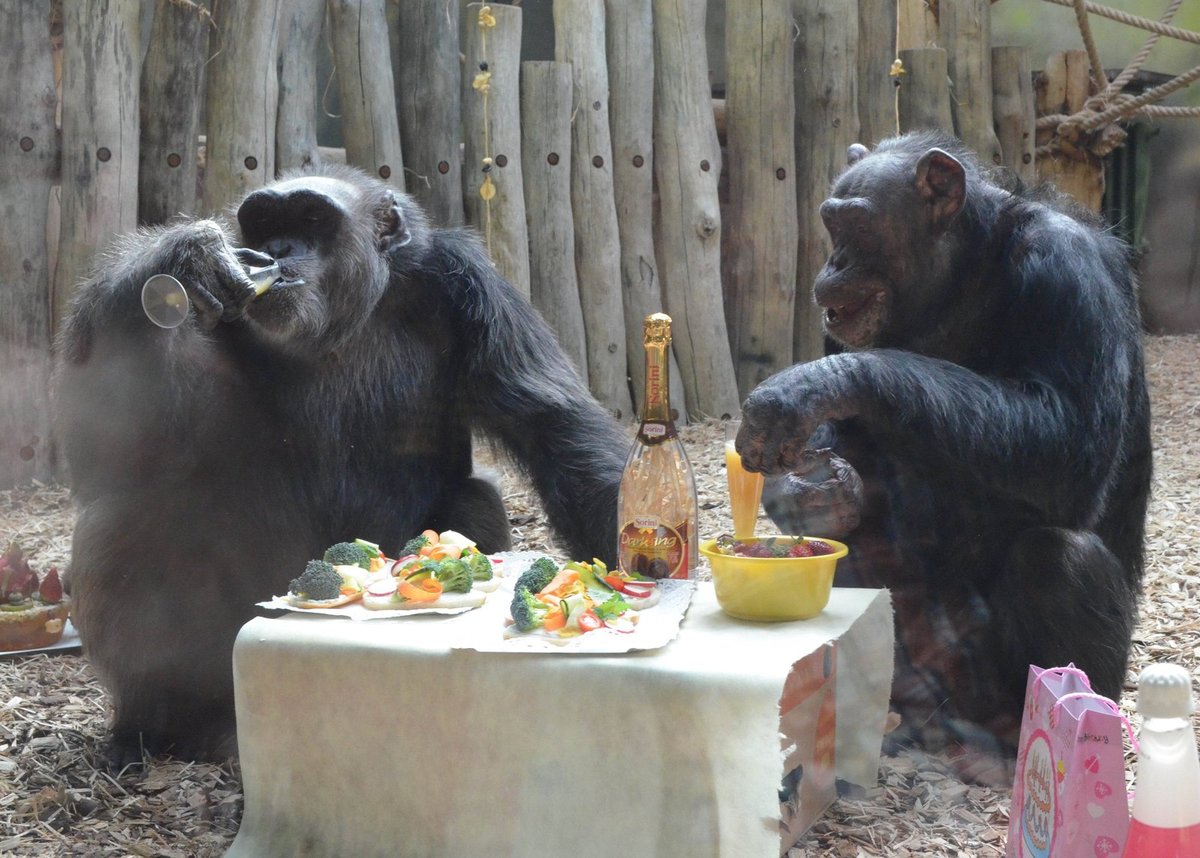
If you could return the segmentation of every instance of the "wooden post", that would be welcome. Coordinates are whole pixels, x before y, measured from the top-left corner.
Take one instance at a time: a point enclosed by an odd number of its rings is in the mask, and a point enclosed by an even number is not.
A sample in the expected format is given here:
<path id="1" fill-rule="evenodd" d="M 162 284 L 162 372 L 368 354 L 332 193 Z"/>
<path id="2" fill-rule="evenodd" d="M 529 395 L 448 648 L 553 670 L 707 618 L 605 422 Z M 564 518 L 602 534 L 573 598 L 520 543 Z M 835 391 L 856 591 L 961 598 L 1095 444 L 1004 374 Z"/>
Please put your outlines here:
<path id="1" fill-rule="evenodd" d="M 521 63 L 521 116 L 523 172 L 529 242 L 531 300 L 547 321 L 583 376 L 587 375 L 586 332 L 575 270 L 574 228 L 571 207 L 571 116 L 573 105 L 572 69 L 565 63 L 539 61 Z"/>
<path id="2" fill-rule="evenodd" d="M 897 79 L 897 107 L 899 130 L 903 133 L 918 130 L 935 130 L 953 134 L 954 128 L 951 105 L 946 51 L 940 48 L 920 48 L 899 51 L 902 72 Z"/>
<path id="3" fill-rule="evenodd" d="M 941 42 L 947 51 L 948 67 L 953 95 L 951 105 L 958 137 L 976 153 L 980 163 L 985 166 L 999 165 L 1003 159 L 993 124 L 991 48 L 990 33 L 990 0 L 940 0 L 938 7 Z"/>
<path id="4" fill-rule="evenodd" d="M 406 187 L 422 206 L 435 224 L 442 226 L 460 226 L 464 220 L 461 152 L 461 82 L 463 74 L 459 52 L 459 5 L 441 0 L 389 0 L 389 11 L 397 17 L 393 56 L 396 88 L 395 98 L 407 174 Z"/>
<path id="5" fill-rule="evenodd" d="M 208 58 L 209 36 L 212 26 L 208 5 L 203 3 L 183 5 L 165 0 L 156 0 L 153 24 L 141 75 L 138 216 L 141 224 L 159 224 L 180 213 L 194 213 L 196 209 L 198 103 L 204 65 Z"/>
<path id="6" fill-rule="evenodd" d="M 213 10 L 221 50 L 215 53 L 208 63 L 206 154 L 204 206 L 210 213 L 220 211 L 242 199 L 248 193 L 272 181 L 275 176 L 275 135 L 278 99 L 278 76 L 277 63 L 281 0 L 222 0 Z"/>
<path id="7" fill-rule="evenodd" d="M 6 132 L 0 136 L 0 260 L 0 490 L 51 478 L 50 411 L 48 392 L 50 376 L 52 335 L 49 258 L 46 237 L 48 205 L 60 158 L 55 123 L 56 96 L 47 5 L 41 0 L 21 0 L 0 4 L 0 79 L 9 82 L 0 91 L 0 115 L 6 117 Z"/>
<path id="8" fill-rule="evenodd" d="M 613 155 L 609 120 L 609 89 L 605 47 L 605 4 L 589 0 L 554 0 L 555 59 L 570 64 L 573 72 L 572 197 L 575 232 L 576 269 L 587 335 L 589 384 L 595 397 L 618 417 L 632 417 L 633 411 L 629 388 L 625 320 L 621 288 L 621 251 L 614 194 Z"/>
<path id="9" fill-rule="evenodd" d="M 651 0 L 606 0 L 606 40 L 610 94 L 610 115 L 614 192 L 620 245 L 621 293 L 623 297 L 627 362 L 636 410 L 642 406 L 645 388 L 644 317 L 665 308 L 654 243 L 653 226 L 653 119 L 654 115 L 653 20 Z M 670 399 L 678 423 L 686 422 L 686 397 L 674 351 L 669 354 Z"/>
<path id="10" fill-rule="evenodd" d="M 721 155 L 716 131 L 704 44 L 705 0 L 654 0 L 655 76 L 655 171 L 659 193 L 659 213 L 656 234 L 666 309 L 673 319 L 673 340 L 685 388 L 689 415 L 728 419 L 741 411 L 724 312 L 720 275 L 721 217 L 718 196 Z"/>
<path id="11" fill-rule="evenodd" d="M 462 97 L 465 155 L 463 176 L 464 210 L 467 222 L 479 229 L 498 271 L 524 295 L 530 297 L 529 242 L 524 198 L 520 127 L 520 40 L 522 11 L 520 7 L 471 3 L 467 8 L 468 24 L 464 41 L 465 63 L 462 72 Z M 481 23 L 481 10 L 485 7 L 491 10 Z M 488 200 L 483 196 L 495 192 Z"/>
<path id="12" fill-rule="evenodd" d="M 797 211 L 799 233 L 793 359 L 801 363 L 824 355 L 824 339 L 820 312 L 810 297 L 812 286 L 832 247 L 818 211 L 834 178 L 845 168 L 847 148 L 858 139 L 856 76 L 857 15 L 846 14 L 843 5 L 833 0 L 796 0 L 795 11 L 799 34 L 795 46 Z"/>
<path id="13" fill-rule="evenodd" d="M 276 129 L 276 167 L 279 172 L 308 167 L 321 162 L 317 138 L 316 124 L 319 99 L 316 60 L 325 18 L 325 0 L 292 0 L 282 11 L 292 18 L 280 51 L 279 102 Z"/>
<path id="14" fill-rule="evenodd" d="M 896 58 L 897 18 L 897 0 L 858 0 L 858 111 L 860 126 L 860 142 L 870 146 L 897 133 L 896 88 L 890 73 L 893 62 Z"/>
<path id="15" fill-rule="evenodd" d="M 902 50 L 935 47 L 938 43 L 938 23 L 935 3 L 930 0 L 897 0 L 897 50 Z"/>
<path id="16" fill-rule="evenodd" d="M 1029 187 L 1036 182 L 1035 149 L 1035 104 L 1028 48 L 1021 46 L 1003 46 L 992 49 L 994 124 L 1000 144 L 1004 165 L 1011 170 Z"/>
<path id="17" fill-rule="evenodd" d="M 796 291 L 798 223 L 796 212 L 795 113 L 791 0 L 726 0 L 726 139 L 729 167 L 729 200 L 723 259 L 727 319 L 739 393 L 742 398 L 769 375 L 791 365 Z"/>
<path id="18" fill-rule="evenodd" d="M 383 0 L 329 0 L 330 23 L 342 108 L 342 125 L 348 163 L 403 190 L 406 186 L 399 128 L 395 105 L 395 90 L 390 61 L 390 47 Z"/>
<path id="19" fill-rule="evenodd" d="M 1054 54 L 1047 59 L 1044 71 L 1035 87 L 1037 115 L 1073 114 L 1080 110 L 1087 99 L 1093 94 L 1090 73 L 1090 62 L 1086 51 L 1078 50 Z M 1036 160 L 1038 181 L 1051 181 L 1061 190 L 1089 209 L 1098 212 L 1102 202 L 1105 178 L 1102 161 L 1086 150 L 1074 149 L 1047 155 L 1039 155 Z M 1042 146 L 1054 136 L 1054 129 L 1046 129 L 1037 133 L 1037 145 Z"/>
<path id="20" fill-rule="evenodd" d="M 53 297 L 53 317 L 57 327 L 77 286 L 92 269 L 94 254 L 105 247 L 116 234 L 132 231 L 137 226 L 139 3 L 135 0 L 112 0 L 106 5 L 64 2 L 64 42 L 62 96 L 62 174 L 64 178 L 61 196 L 61 231 Z"/>

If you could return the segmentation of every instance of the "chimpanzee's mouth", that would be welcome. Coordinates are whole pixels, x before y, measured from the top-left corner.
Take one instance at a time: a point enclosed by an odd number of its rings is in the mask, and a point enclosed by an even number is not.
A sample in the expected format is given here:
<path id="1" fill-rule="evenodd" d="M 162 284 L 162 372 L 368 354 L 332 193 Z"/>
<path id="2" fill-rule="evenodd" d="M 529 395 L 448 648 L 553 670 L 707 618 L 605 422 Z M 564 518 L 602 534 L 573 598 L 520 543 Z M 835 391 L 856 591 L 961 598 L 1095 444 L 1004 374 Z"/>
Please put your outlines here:
<path id="1" fill-rule="evenodd" d="M 824 314 L 826 325 L 835 326 L 847 324 L 854 320 L 877 296 L 873 293 L 855 301 L 845 304 L 826 307 Z"/>

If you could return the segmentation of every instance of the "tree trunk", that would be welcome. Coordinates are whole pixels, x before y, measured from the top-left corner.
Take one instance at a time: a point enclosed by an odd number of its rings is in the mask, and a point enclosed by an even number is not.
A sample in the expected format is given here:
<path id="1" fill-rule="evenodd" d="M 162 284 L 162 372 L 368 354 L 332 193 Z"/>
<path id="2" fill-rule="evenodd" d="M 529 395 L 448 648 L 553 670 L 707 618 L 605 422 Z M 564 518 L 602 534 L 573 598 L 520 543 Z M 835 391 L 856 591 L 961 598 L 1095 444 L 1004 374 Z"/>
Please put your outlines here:
<path id="1" fill-rule="evenodd" d="M 157 0 L 148 50 L 142 68 L 140 88 L 140 129 L 138 206 L 139 222 L 146 225 L 159 224 L 180 213 L 194 213 L 196 209 L 198 103 L 212 24 L 207 5 L 200 3 L 184 6 L 164 0 Z"/>
<path id="2" fill-rule="evenodd" d="M 726 290 L 726 314 L 739 393 L 742 398 L 769 375 L 791 365 L 796 291 L 798 224 L 796 212 L 795 126 L 791 0 L 726 0 L 726 136 L 729 167 L 729 203 L 723 260 Z"/>
<path id="3" fill-rule="evenodd" d="M 521 79 L 522 151 L 526 212 L 529 236 L 531 300 L 549 324 L 583 376 L 587 376 L 586 334 L 575 269 L 574 232 L 571 204 L 571 153 L 572 73 L 568 63 L 544 62 L 522 62 Z"/>
<path id="4" fill-rule="evenodd" d="M 529 245 L 524 197 L 520 129 L 520 61 L 521 7 L 495 5 L 488 7 L 495 26 L 482 26 L 480 12 L 487 4 L 471 3 L 467 8 L 468 24 L 464 41 L 466 62 L 462 72 L 463 126 L 466 140 L 463 179 L 465 219 L 483 234 L 487 249 L 499 272 L 525 296 L 530 297 Z M 494 191 L 490 199 L 483 198 Z"/>
<path id="5" fill-rule="evenodd" d="M 1080 110 L 1088 98 L 1093 94 L 1090 75 L 1090 62 L 1086 51 L 1078 50 L 1054 54 L 1047 59 L 1044 71 L 1035 88 L 1038 115 L 1066 114 L 1072 115 Z M 1036 162 L 1038 181 L 1051 181 L 1061 190 L 1092 211 L 1099 212 L 1104 192 L 1105 179 L 1102 161 L 1086 150 L 1074 149 L 1038 156 Z M 1042 146 L 1054 137 L 1054 129 L 1046 129 L 1037 133 L 1037 145 Z"/>
<path id="6" fill-rule="evenodd" d="M 721 155 L 715 124 L 704 44 L 705 0 L 654 0 L 655 74 L 655 172 L 659 194 L 659 216 L 656 232 L 666 309 L 674 321 L 672 335 L 690 415 L 727 419 L 741 410 L 725 318 L 720 277 L 721 218 L 718 195 Z"/>
<path id="7" fill-rule="evenodd" d="M 793 355 L 795 362 L 812 360 L 824 356 L 824 339 L 820 312 L 811 298 L 812 285 L 832 247 L 818 211 L 834 179 L 846 166 L 846 150 L 858 137 L 856 77 L 857 16 L 847 14 L 844 5 L 834 0 L 796 0 L 795 11 L 799 32 L 795 52 L 797 205 L 799 238 L 796 288 L 797 292 Z"/>
<path id="8" fill-rule="evenodd" d="M 994 47 L 992 51 L 994 124 L 1002 153 L 1004 165 L 1018 175 L 1028 187 L 1036 182 L 1035 149 L 1035 104 L 1028 48 L 1022 46 Z"/>
<path id="9" fill-rule="evenodd" d="M 348 163 L 403 190 L 405 182 L 399 127 L 395 106 L 395 90 L 390 61 L 390 47 L 383 0 L 329 0 L 330 26 L 342 107 L 342 125 Z"/>
<path id="10" fill-rule="evenodd" d="M 137 0 L 113 0 L 105 7 L 89 3 L 64 2 L 64 46 L 62 92 L 62 162 L 61 229 L 53 299 L 53 316 L 57 327 L 76 288 L 92 268 L 95 254 L 104 248 L 114 236 L 137 228 L 138 103 L 139 7 Z"/>
<path id="11" fill-rule="evenodd" d="M 324 25 L 326 5 L 324 0 L 292 0 L 284 9 L 284 14 L 292 16 L 279 58 L 279 102 L 276 126 L 276 165 L 279 172 L 308 167 L 321 162 L 317 138 L 316 123 L 319 98 L 317 84 L 317 49 Z"/>
<path id="12" fill-rule="evenodd" d="M 644 320 L 647 315 L 662 311 L 665 306 L 654 244 L 653 221 L 653 121 L 654 117 L 653 20 L 651 0 L 607 0 L 606 36 L 610 90 L 610 122 L 613 156 L 613 182 L 620 246 L 621 293 L 623 298 L 627 362 L 636 411 L 644 401 L 645 381 Z M 669 394 L 677 424 L 686 423 L 686 397 L 673 349 L 669 354 Z"/>
<path id="13" fill-rule="evenodd" d="M 397 16 L 393 63 L 396 88 L 395 98 L 407 174 L 406 187 L 423 207 L 433 222 L 440 226 L 459 226 L 464 222 L 461 147 L 461 83 L 463 75 L 459 52 L 458 4 L 440 0 L 391 0 L 389 10 Z"/>
<path id="14" fill-rule="evenodd" d="M 897 0 L 858 0 L 858 110 L 860 126 L 859 142 L 871 146 L 897 133 L 896 98 L 896 86 L 890 74 L 892 64 L 896 57 L 897 23 Z"/>
<path id="15" fill-rule="evenodd" d="M 634 413 L 629 389 L 624 310 L 621 289 L 621 251 L 614 194 L 613 155 L 609 119 L 609 90 L 605 48 L 604 4 L 591 0 L 554 0 L 555 54 L 557 61 L 570 63 L 573 71 L 572 198 L 575 232 L 576 269 L 587 335 L 589 384 L 595 396 L 618 417 L 628 418 Z"/>
<path id="16" fill-rule="evenodd" d="M 977 156 L 984 167 L 1001 164 L 1002 155 L 993 124 L 991 49 L 990 30 L 990 0 L 939 0 L 939 27 L 942 43 L 946 49 L 953 96 L 951 104 L 958 136 Z"/>
<path id="17" fill-rule="evenodd" d="M 281 0 L 222 0 L 215 7 L 214 15 L 221 46 L 208 63 L 205 187 L 205 207 L 210 213 L 218 212 L 239 201 L 250 192 L 271 182 L 275 176 L 275 135 L 278 100 L 278 79 L 277 58 Z"/>
<path id="18" fill-rule="evenodd" d="M 902 133 L 919 130 L 934 130 L 954 134 L 954 128 L 951 104 L 946 52 L 940 48 L 922 48 L 899 51 L 902 73 L 898 78 L 897 105 L 899 129 Z"/>
<path id="19" fill-rule="evenodd" d="M 50 407 L 48 395 L 52 336 L 49 257 L 46 238 L 48 205 L 61 154 L 55 128 L 56 97 L 47 4 L 39 0 L 20 0 L 0 4 L 0 78 L 8 83 L 0 92 L 0 114 L 12 121 L 0 139 L 0 255 L 0 490 L 51 478 Z"/>

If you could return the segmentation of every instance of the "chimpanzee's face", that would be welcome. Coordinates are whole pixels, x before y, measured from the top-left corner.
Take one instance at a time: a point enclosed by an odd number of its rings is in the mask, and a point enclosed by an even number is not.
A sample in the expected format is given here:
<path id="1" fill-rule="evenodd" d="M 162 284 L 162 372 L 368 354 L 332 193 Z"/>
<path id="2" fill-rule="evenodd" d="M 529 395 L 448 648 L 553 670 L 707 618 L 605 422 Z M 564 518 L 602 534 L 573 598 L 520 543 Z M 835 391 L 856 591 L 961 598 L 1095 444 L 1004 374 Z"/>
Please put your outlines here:
<path id="1" fill-rule="evenodd" d="M 937 273 L 942 265 L 938 239 L 958 209 L 948 210 L 942 189 L 930 184 L 942 178 L 941 170 L 962 172 L 958 161 L 934 149 L 949 162 L 938 159 L 931 168 L 926 159 L 891 151 L 858 156 L 836 182 L 831 195 L 821 206 L 820 213 L 834 246 L 814 285 L 814 300 L 824 310 L 823 323 L 827 334 L 854 350 L 890 344 L 903 337 L 892 336 L 893 331 L 910 331 L 919 327 L 921 314 L 926 312 L 943 278 Z"/>
<path id="2" fill-rule="evenodd" d="M 404 211 L 404 196 L 377 182 L 349 175 L 300 176 L 281 181 L 249 194 L 236 212 L 244 244 L 271 256 L 280 263 L 284 280 L 250 307 L 251 314 L 261 325 L 294 336 L 303 329 L 318 337 L 354 326 L 369 315 L 389 284 L 389 253 L 413 240 Z"/>

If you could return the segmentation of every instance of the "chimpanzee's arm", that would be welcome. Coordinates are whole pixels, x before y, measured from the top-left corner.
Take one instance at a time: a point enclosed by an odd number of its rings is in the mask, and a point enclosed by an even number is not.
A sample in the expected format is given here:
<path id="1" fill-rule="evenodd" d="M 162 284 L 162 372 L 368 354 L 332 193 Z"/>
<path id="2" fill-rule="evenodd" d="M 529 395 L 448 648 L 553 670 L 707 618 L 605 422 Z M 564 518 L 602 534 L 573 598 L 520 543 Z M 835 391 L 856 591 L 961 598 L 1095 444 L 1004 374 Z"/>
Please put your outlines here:
<path id="1" fill-rule="evenodd" d="M 798 468 L 805 456 L 805 441 L 817 424 L 828 419 L 858 418 L 910 461 L 925 461 L 931 469 L 942 468 L 1042 508 L 1058 521 L 1076 511 L 1090 509 L 1106 487 L 1101 483 L 1119 452 L 1121 415 L 1109 406 L 1122 401 L 1121 394 L 1089 397 L 1086 391 L 1097 386 L 1123 391 L 1127 382 L 1128 363 L 1116 355 L 1071 369 L 1086 377 L 1060 383 L 1044 378 L 996 379 L 944 360 L 902 351 L 886 349 L 836 355 L 786 370 L 763 383 L 745 402 L 743 434 L 738 441 L 746 466 L 773 474 Z"/>
<path id="2" fill-rule="evenodd" d="M 501 440 L 533 482 L 552 525 L 565 539 L 575 558 L 615 560 L 617 492 L 630 438 L 610 414 L 593 397 L 540 314 L 497 273 L 473 239 L 456 231 L 435 232 L 425 275 L 436 277 L 450 294 L 461 320 L 458 340 L 466 351 L 463 370 L 465 407 L 472 416 L 473 424 Z"/>
<path id="3" fill-rule="evenodd" d="M 60 337 L 56 415 L 76 491 L 85 499 L 93 487 L 136 486 L 150 477 L 169 480 L 171 473 L 183 474 L 197 465 L 196 458 L 237 440 L 224 438 L 225 415 L 240 402 L 237 396 L 216 395 L 217 388 L 237 388 L 240 376 L 211 335 L 203 329 L 202 312 L 213 308 L 206 298 L 190 288 L 193 313 L 179 328 L 161 329 L 147 318 L 141 306 L 141 285 L 153 274 L 168 273 L 189 284 L 208 283 L 218 292 L 217 280 L 242 276 L 235 257 L 222 257 L 227 244 L 224 232 L 213 222 L 197 222 L 127 237 L 103 263 L 98 274 L 79 291 Z"/>

